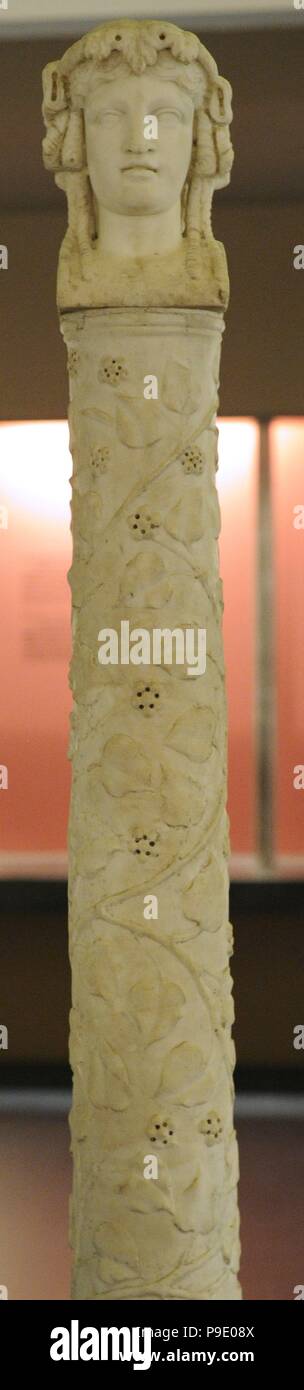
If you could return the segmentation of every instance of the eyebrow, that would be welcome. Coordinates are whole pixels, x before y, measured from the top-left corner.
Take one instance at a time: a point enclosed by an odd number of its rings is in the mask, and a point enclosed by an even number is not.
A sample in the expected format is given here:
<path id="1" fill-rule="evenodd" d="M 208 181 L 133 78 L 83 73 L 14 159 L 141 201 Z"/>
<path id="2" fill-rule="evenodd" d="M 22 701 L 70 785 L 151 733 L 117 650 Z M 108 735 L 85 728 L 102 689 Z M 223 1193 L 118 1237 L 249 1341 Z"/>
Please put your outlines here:
<path id="1" fill-rule="evenodd" d="M 104 113 L 108 110 L 119 110 L 123 112 L 128 108 L 119 101 L 119 98 L 117 102 L 113 101 L 113 103 L 109 102 L 106 104 L 104 106 L 97 97 L 90 99 L 89 100 L 88 104 L 91 109 Z"/>
<path id="2" fill-rule="evenodd" d="M 170 97 L 167 98 L 160 94 L 159 98 L 154 97 L 153 106 L 151 102 L 150 111 L 152 115 L 153 108 L 162 106 L 180 110 L 184 109 L 192 101 L 190 92 L 185 92 L 174 95 L 170 102 Z M 118 110 L 125 113 L 127 109 L 126 103 L 119 97 L 111 103 L 111 98 L 110 93 L 108 103 L 104 105 L 100 104 L 101 100 L 101 93 L 97 93 L 88 96 L 88 106 L 99 111 L 104 112 L 108 110 Z"/>

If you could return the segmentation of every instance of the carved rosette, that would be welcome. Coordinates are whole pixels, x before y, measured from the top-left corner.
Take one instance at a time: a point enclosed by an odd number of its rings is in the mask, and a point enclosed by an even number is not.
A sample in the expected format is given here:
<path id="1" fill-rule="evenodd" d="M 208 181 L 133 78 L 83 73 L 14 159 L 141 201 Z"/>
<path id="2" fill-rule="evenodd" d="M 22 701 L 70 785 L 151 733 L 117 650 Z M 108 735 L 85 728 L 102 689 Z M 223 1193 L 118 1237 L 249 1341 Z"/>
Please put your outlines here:
<path id="1" fill-rule="evenodd" d="M 69 924 L 73 987 L 70 1050 L 74 1079 L 73 1105 L 70 1119 L 74 1165 L 71 1234 L 74 1256 L 74 1299 L 239 1300 L 238 1154 L 233 1125 L 233 1009 L 229 963 L 233 934 L 228 918 L 228 826 L 226 810 L 226 712 L 222 639 L 222 589 L 218 568 L 219 507 L 216 488 L 218 379 L 223 317 L 208 310 L 93 309 L 60 316 L 69 363 L 71 448 L 73 456 L 72 503 L 73 561 L 70 576 L 73 611 L 71 754 L 73 771 L 69 829 Z M 190 678 L 186 665 L 99 665 L 98 632 L 107 626 L 119 633 L 122 619 L 133 628 L 207 629 L 206 673 Z M 157 376 L 158 399 L 144 399 L 144 376 Z M 158 1158 L 158 1179 L 144 1178 L 145 1160 L 150 1153 Z M 157 896 L 158 918 L 145 920 L 145 897 Z"/>

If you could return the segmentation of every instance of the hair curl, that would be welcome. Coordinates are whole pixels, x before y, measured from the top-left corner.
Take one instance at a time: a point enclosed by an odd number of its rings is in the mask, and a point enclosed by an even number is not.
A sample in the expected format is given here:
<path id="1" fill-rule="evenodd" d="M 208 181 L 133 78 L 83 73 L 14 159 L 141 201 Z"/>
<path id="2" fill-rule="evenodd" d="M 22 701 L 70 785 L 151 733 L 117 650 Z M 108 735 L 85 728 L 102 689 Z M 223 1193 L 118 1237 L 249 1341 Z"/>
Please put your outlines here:
<path id="1" fill-rule="evenodd" d="M 82 276 L 86 277 L 96 233 L 94 202 L 87 166 L 83 112 L 86 98 L 98 72 L 107 82 L 124 70 L 139 75 L 149 67 L 157 65 L 158 73 L 171 78 L 187 89 L 194 101 L 193 139 L 191 161 L 181 200 L 182 230 L 187 242 L 187 267 L 192 279 L 200 276 L 200 242 L 213 242 L 211 212 L 213 191 L 228 184 L 234 156 L 230 139 L 229 126 L 232 118 L 230 82 L 219 76 L 215 61 L 196 36 L 171 24 L 143 20 L 105 23 L 72 45 L 57 63 L 48 63 L 43 72 L 43 117 L 47 132 L 43 141 L 43 155 L 45 167 L 54 171 L 55 181 L 66 193 L 68 205 L 67 248 L 78 246 Z"/>

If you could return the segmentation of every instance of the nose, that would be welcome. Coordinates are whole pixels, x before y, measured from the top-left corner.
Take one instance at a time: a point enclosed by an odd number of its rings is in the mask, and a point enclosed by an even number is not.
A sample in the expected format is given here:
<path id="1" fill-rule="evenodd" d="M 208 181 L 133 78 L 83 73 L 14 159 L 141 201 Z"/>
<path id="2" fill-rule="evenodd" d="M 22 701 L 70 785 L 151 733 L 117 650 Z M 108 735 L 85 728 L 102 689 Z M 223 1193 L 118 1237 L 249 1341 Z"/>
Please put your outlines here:
<path id="1" fill-rule="evenodd" d="M 156 147 L 145 137 L 144 118 L 146 114 L 144 109 L 137 109 L 130 114 L 126 131 L 125 142 L 125 152 L 140 155 Z"/>

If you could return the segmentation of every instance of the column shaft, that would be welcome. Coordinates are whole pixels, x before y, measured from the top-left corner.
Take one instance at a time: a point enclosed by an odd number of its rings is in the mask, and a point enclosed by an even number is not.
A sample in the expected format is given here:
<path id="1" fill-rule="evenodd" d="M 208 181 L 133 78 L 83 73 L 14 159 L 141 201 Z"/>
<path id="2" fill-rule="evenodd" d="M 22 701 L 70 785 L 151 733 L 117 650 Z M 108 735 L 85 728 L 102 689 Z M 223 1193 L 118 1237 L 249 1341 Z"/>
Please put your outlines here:
<path id="1" fill-rule="evenodd" d="M 233 1125 L 233 1009 L 229 963 L 233 943 L 228 911 L 227 733 L 222 633 L 222 591 L 218 561 L 219 508 L 216 488 L 218 379 L 223 319 L 221 312 L 198 309 L 94 309 L 61 314 L 61 326 L 69 355 L 71 448 L 73 456 L 72 507 L 73 559 L 70 575 L 73 615 L 71 758 L 73 771 L 69 831 L 69 930 L 73 983 L 70 1052 L 75 1084 L 71 1121 L 74 1185 L 71 1206 L 71 1236 L 74 1252 L 74 1299 L 239 1299 L 238 1155 Z M 177 663 L 175 638 L 162 641 L 160 665 L 155 658 L 155 630 L 181 631 L 185 659 Z M 116 659 L 102 664 L 103 628 L 117 635 Z M 140 664 L 131 660 L 137 628 L 145 630 Z M 203 648 L 200 634 L 206 633 L 206 667 L 189 674 Z M 114 637 L 107 654 L 115 655 Z"/>

